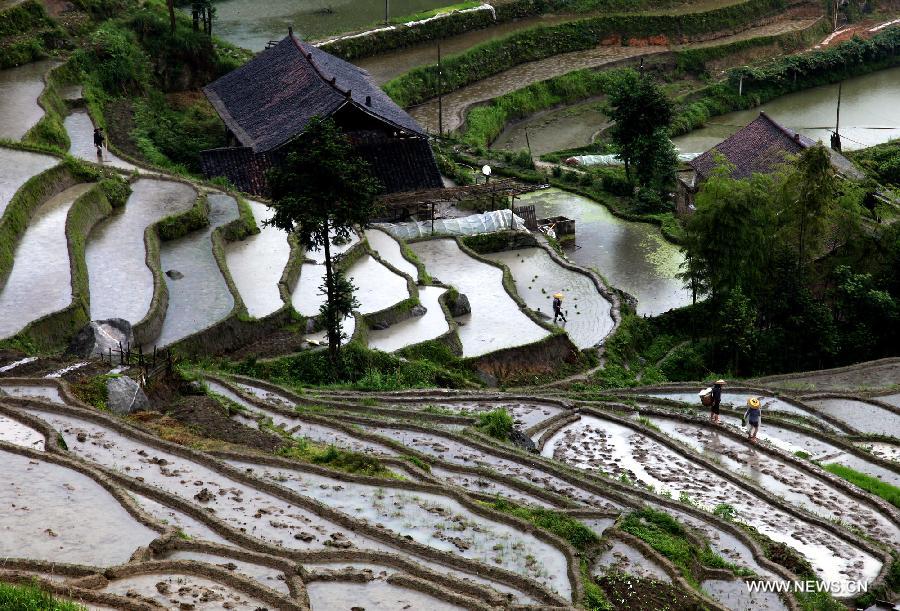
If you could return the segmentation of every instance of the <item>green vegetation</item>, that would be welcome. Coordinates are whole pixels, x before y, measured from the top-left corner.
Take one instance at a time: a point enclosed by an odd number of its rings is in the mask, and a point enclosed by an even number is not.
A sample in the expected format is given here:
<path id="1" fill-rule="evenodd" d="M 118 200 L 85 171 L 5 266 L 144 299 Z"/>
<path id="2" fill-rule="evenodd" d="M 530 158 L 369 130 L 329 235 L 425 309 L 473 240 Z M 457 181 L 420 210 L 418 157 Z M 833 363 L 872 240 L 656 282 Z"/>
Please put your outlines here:
<path id="1" fill-rule="evenodd" d="M 882 183 L 900 189 L 900 138 L 875 146 L 851 152 L 846 154 L 865 170 L 869 176 Z"/>
<path id="2" fill-rule="evenodd" d="M 468 1 L 459 3 L 433 9 L 409 15 L 391 18 L 390 23 L 397 24 L 401 24 L 415 21 L 419 21 L 441 15 L 445 15 L 451 12 L 474 8 L 479 6 L 483 3 L 479 0 L 470 0 Z"/>
<path id="3" fill-rule="evenodd" d="M 159 221 L 156 225 L 157 232 L 161 241 L 172 241 L 209 225 L 209 205 L 206 195 L 200 195 L 191 209 L 182 213 L 170 215 Z"/>
<path id="4" fill-rule="evenodd" d="M 842 465 L 835 463 L 822 465 L 824 469 L 852 483 L 860 488 L 881 498 L 887 501 L 896 507 L 900 507 L 900 488 L 894 486 L 875 477 L 864 474 Z"/>
<path id="5" fill-rule="evenodd" d="M 725 503 L 720 503 L 715 507 L 713 511 L 714 515 L 718 516 L 728 521 L 734 521 L 736 515 L 736 511 L 734 507 L 729 504 Z"/>
<path id="6" fill-rule="evenodd" d="M 581 553 L 587 550 L 590 546 L 599 542 L 599 537 L 589 528 L 577 520 L 565 514 L 553 510 L 529 507 L 522 507 L 504 499 L 499 498 L 485 505 L 495 510 L 515 516 L 552 533 L 565 540 Z"/>
<path id="7" fill-rule="evenodd" d="M 500 408 L 488 412 L 479 414 L 477 427 L 488 435 L 501 441 L 507 441 L 513 429 L 513 419 L 505 409 Z"/>
<path id="8" fill-rule="evenodd" d="M 297 388 L 308 386 L 334 386 L 361 390 L 380 391 L 430 387 L 461 388 L 472 385 L 473 375 L 466 369 L 451 369 L 415 353 L 404 352 L 404 358 L 378 351 L 370 350 L 352 341 L 340 351 L 338 361 L 333 364 L 325 351 L 311 351 L 263 362 L 249 360 L 225 366 L 225 370 Z"/>
<path id="9" fill-rule="evenodd" d="M 6 9 L 0 12 L 0 69 L 5 69 L 25 64 L 46 57 L 48 51 L 58 47 L 64 38 L 64 33 L 48 16 L 42 4 L 35 0 L 26 1 Z"/>
<path id="10" fill-rule="evenodd" d="M 118 376 L 114 375 L 100 375 L 81 379 L 69 384 L 73 393 L 79 400 L 100 410 L 107 410 L 107 402 L 108 398 L 107 381 Z"/>
<path id="11" fill-rule="evenodd" d="M 61 601 L 36 586 L 28 585 L 14 585 L 0 582 L 0 609 L 7 609 L 19 611 L 84 611 L 85 607 L 73 602 Z"/>
<path id="12" fill-rule="evenodd" d="M 332 240 L 348 241 L 354 227 L 366 225 L 375 212 L 376 198 L 384 188 L 372 174 L 369 164 L 357 154 L 348 138 L 333 119 L 314 118 L 307 127 L 302 142 L 296 140 L 285 146 L 283 161 L 267 173 L 274 213 L 270 224 L 294 235 L 305 251 L 320 250 L 324 253 L 325 283 L 319 288 L 326 297 L 320 311 L 326 330 L 332 364 L 337 367 L 342 337 L 342 322 L 357 305 L 352 284 L 346 277 L 342 268 L 335 266 L 331 252 Z"/>
<path id="13" fill-rule="evenodd" d="M 683 526 L 676 520 L 666 513 L 647 508 L 627 514 L 618 525 L 620 529 L 642 540 L 675 564 L 688 582 L 699 589 L 699 582 L 703 575 L 703 567 L 729 569 L 735 571 L 736 567 L 715 554 L 706 543 L 701 548 L 691 540 Z"/>
<path id="14" fill-rule="evenodd" d="M 307 439 L 291 438 L 290 445 L 281 446 L 276 452 L 280 456 L 327 467 L 332 469 L 354 474 L 374 477 L 391 478 L 398 477 L 376 458 L 366 454 L 339 449 L 332 445 L 326 446 L 312 442 Z"/>
<path id="15" fill-rule="evenodd" d="M 670 35 L 674 37 L 688 37 L 740 26 L 784 8 L 784 0 L 749 0 L 742 3 L 711 10 L 706 12 L 671 15 L 613 15 L 591 18 L 550 26 L 543 26 L 521 31 L 474 47 L 461 54 L 449 57 L 443 63 L 442 81 L 445 93 L 496 74 L 517 65 L 568 52 L 593 48 L 605 39 L 619 37 L 623 39 L 632 37 Z M 425 66 L 413 70 L 389 82 L 385 87 L 386 92 L 402 106 L 410 106 L 436 96 L 439 79 L 437 66 Z"/>

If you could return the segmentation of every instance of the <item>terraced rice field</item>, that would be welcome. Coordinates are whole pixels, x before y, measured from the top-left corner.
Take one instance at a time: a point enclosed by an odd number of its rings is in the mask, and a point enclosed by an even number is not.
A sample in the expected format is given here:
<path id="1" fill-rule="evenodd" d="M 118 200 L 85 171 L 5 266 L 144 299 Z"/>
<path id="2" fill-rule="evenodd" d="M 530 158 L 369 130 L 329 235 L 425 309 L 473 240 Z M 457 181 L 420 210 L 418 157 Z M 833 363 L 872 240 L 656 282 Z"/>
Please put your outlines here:
<path id="1" fill-rule="evenodd" d="M 44 110 L 37 102 L 45 86 L 44 77 L 58 63 L 51 60 L 22 65 L 18 67 L 0 71 L 0 138 L 17 141 L 22 139 L 29 130 L 40 121 L 44 114 Z"/>

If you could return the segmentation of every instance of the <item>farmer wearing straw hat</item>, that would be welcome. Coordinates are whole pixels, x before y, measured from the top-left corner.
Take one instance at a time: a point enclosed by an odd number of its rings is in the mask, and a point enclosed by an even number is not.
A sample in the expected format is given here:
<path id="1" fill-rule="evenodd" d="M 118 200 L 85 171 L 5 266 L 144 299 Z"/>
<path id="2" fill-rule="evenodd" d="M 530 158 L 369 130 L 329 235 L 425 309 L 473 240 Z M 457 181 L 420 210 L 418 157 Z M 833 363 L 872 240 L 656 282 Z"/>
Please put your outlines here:
<path id="1" fill-rule="evenodd" d="M 714 384 L 712 388 L 712 402 L 710 416 L 710 421 L 717 424 L 720 424 L 720 409 L 722 390 L 726 383 L 724 379 L 719 379 Z"/>
<path id="2" fill-rule="evenodd" d="M 747 409 L 744 415 L 744 419 L 748 424 L 748 438 L 752 443 L 756 443 L 761 417 L 761 404 L 759 398 L 750 398 L 747 402 Z"/>
<path id="3" fill-rule="evenodd" d="M 567 322 L 566 318 L 562 311 L 562 307 L 563 293 L 557 293 L 553 295 L 553 305 L 554 317 L 553 322 L 556 323 L 559 318 L 562 318 L 563 322 Z"/>

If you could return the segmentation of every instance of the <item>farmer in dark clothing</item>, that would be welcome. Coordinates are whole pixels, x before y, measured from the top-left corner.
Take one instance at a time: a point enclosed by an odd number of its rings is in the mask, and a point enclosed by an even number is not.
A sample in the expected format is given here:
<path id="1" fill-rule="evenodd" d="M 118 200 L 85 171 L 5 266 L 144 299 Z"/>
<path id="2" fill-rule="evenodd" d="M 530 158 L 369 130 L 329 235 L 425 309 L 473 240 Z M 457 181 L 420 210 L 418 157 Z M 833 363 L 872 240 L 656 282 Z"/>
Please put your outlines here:
<path id="1" fill-rule="evenodd" d="M 714 423 L 720 423 L 720 409 L 722 390 L 726 383 L 723 379 L 719 379 L 714 384 L 712 388 L 712 400 L 710 416 L 710 421 Z"/>
<path id="2" fill-rule="evenodd" d="M 93 138 L 96 149 L 98 160 L 102 161 L 103 157 L 103 153 L 102 151 L 105 144 L 105 138 L 101 127 L 95 128 Z"/>
<path id="3" fill-rule="evenodd" d="M 744 418 L 748 426 L 748 438 L 752 443 L 756 443 L 761 417 L 761 404 L 759 398 L 750 398 L 747 402 L 747 410 L 745 411 Z"/>
<path id="4" fill-rule="evenodd" d="M 562 293 L 556 293 L 553 298 L 553 305 L 554 317 L 553 321 L 555 324 L 560 317 L 564 322 L 568 322 L 566 318 L 562 311 L 562 301 L 563 297 Z"/>

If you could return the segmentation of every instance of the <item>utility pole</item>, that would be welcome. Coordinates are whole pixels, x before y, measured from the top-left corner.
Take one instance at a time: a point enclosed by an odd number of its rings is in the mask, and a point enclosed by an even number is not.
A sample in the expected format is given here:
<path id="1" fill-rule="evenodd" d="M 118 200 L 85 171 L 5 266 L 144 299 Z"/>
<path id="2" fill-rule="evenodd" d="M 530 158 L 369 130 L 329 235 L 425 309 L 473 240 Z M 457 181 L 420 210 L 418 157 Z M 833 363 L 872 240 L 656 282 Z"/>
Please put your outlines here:
<path id="1" fill-rule="evenodd" d="M 385 0 L 385 25 L 389 25 L 389 0 Z"/>
<path id="2" fill-rule="evenodd" d="M 836 128 L 831 138 L 831 148 L 837 152 L 841 152 L 842 146 L 839 132 L 840 112 L 842 88 L 842 83 L 839 84 L 836 119 Z"/>
<path id="3" fill-rule="evenodd" d="M 438 116 L 439 136 L 443 137 L 443 106 L 442 102 L 443 82 L 442 62 L 441 45 L 439 40 L 438 42 L 437 48 L 438 56 Z"/>
<path id="4" fill-rule="evenodd" d="M 526 144 L 528 149 L 529 155 L 533 161 L 533 154 L 530 142 L 529 133 L 527 127 L 525 130 L 525 134 Z"/>

